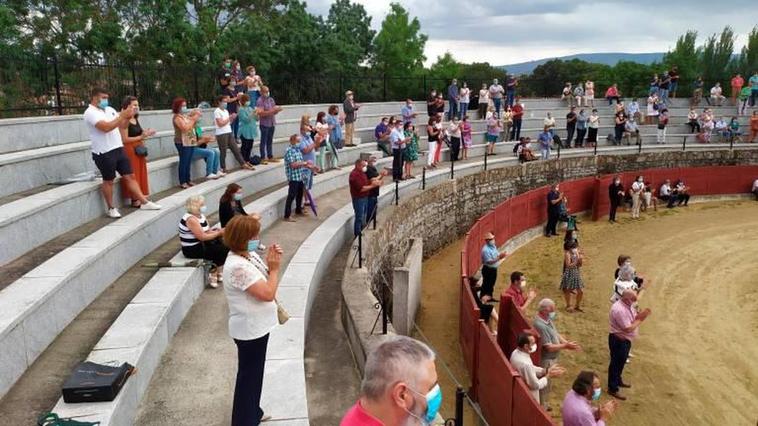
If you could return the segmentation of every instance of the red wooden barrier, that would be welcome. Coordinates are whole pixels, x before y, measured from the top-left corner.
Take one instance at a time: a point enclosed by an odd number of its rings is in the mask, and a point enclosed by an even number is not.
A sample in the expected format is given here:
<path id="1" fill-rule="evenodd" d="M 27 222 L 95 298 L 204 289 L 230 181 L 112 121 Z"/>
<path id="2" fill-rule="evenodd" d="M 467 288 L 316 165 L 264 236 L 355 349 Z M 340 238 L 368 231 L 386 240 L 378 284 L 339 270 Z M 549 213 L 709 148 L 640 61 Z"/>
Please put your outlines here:
<path id="1" fill-rule="evenodd" d="M 460 288 L 459 327 L 459 342 L 463 355 L 465 364 L 472 378 L 472 382 L 470 393 L 474 399 L 478 393 L 476 377 L 476 373 L 478 369 L 477 363 L 479 324 L 483 322 L 480 319 L 480 310 L 477 306 L 468 283 L 468 278 L 462 278 Z"/>
<path id="2" fill-rule="evenodd" d="M 520 376 L 514 380 L 514 385 L 512 395 L 512 410 L 511 417 L 513 426 L 550 426 L 555 425 L 552 419 L 541 406 L 531 395 L 529 389 Z"/>
<path id="3" fill-rule="evenodd" d="M 506 355 L 501 350 L 494 338 L 485 325 L 481 323 L 479 334 L 479 364 L 488 366 L 487 368 L 478 370 L 477 375 L 479 386 L 479 404 L 483 414 L 491 426 L 506 426 L 517 425 L 512 420 L 512 396 L 514 381 L 518 374 L 511 366 Z"/>

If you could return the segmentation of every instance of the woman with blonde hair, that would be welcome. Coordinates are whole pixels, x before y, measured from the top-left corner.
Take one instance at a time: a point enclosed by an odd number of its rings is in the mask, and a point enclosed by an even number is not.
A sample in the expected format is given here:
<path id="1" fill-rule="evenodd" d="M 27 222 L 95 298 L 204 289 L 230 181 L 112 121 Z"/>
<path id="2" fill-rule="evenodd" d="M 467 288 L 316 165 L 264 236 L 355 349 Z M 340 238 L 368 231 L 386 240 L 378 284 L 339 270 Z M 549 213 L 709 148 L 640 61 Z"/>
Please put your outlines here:
<path id="1" fill-rule="evenodd" d="M 270 332 L 278 325 L 276 297 L 279 285 L 281 262 L 283 251 L 278 244 L 272 244 L 267 251 L 265 263 L 256 252 L 260 241 L 261 222 L 254 216 L 236 216 L 228 223 L 223 240 L 230 250 L 224 265 L 224 292 L 227 299 L 229 311 L 228 330 L 237 347 L 238 357 L 238 367 L 234 393 L 231 425 L 256 425 L 271 418 L 265 415 L 260 405 L 266 359 L 267 346 Z"/>
<path id="2" fill-rule="evenodd" d="M 584 94 L 585 106 L 594 107 L 594 98 L 595 94 L 594 89 L 594 82 L 590 80 L 585 81 Z"/>
<path id="3" fill-rule="evenodd" d="M 222 269 L 227 257 L 228 249 L 223 245 L 221 238 L 224 234 L 224 228 L 211 229 L 205 214 L 207 210 L 204 197 L 200 195 L 188 197 L 185 204 L 186 212 L 179 221 L 179 237 L 183 255 L 190 259 L 203 259 L 212 262 L 213 266 L 208 284 L 215 289 L 218 285 L 218 281 L 222 274 Z"/>

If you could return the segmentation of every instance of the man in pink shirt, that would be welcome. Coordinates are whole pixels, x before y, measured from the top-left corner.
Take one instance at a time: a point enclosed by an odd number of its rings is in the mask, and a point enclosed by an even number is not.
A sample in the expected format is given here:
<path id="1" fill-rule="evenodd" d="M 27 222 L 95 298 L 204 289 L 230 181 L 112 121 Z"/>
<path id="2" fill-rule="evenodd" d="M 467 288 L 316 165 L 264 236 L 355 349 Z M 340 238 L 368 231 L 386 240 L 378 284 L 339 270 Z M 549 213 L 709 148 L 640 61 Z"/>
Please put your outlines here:
<path id="1" fill-rule="evenodd" d="M 637 293 L 629 288 L 623 291 L 621 298 L 612 305 L 609 316 L 609 323 L 610 327 L 609 338 L 610 360 L 608 375 L 608 391 L 611 396 L 621 400 L 626 400 L 627 398 L 619 393 L 619 387 L 629 388 L 632 386 L 623 382 L 622 375 L 631 347 L 632 340 L 637 336 L 639 327 L 652 311 L 648 308 L 638 313 L 635 304 L 637 300 Z"/>
<path id="2" fill-rule="evenodd" d="M 590 402 L 599 400 L 601 392 L 600 378 L 592 371 L 582 371 L 575 380 L 570 391 L 566 395 L 562 405 L 562 418 L 564 426 L 606 426 L 606 421 L 614 414 L 619 402 L 612 400 L 601 405 L 597 408 L 593 408 Z"/>
<path id="3" fill-rule="evenodd" d="M 744 80 L 741 74 L 737 73 L 731 80 L 731 99 L 733 104 L 736 105 L 736 98 L 739 94 L 741 90 L 744 85 Z"/>
<path id="4" fill-rule="evenodd" d="M 441 389 L 438 383 L 435 365 L 435 355 L 431 349 L 423 343 L 408 337 L 398 336 L 384 341 L 368 356 L 364 369 L 364 376 L 361 386 L 361 396 L 354 406 L 343 417 L 340 426 L 400 426 L 408 424 L 430 424 L 436 417 L 442 401 Z"/>

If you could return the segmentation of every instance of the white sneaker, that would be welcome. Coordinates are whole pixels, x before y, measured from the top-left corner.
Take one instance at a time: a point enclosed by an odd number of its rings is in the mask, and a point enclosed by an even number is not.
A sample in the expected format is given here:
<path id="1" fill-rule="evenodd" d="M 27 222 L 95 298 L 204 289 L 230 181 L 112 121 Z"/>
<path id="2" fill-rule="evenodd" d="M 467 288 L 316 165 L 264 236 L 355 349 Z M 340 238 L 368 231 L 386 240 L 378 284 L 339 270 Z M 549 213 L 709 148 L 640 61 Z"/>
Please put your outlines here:
<path id="1" fill-rule="evenodd" d="M 219 170 L 217 174 L 219 177 L 223 177 L 226 176 L 226 173 L 222 171 Z"/>
<path id="2" fill-rule="evenodd" d="M 143 210 L 159 210 L 163 207 L 151 201 L 147 201 L 147 202 L 140 205 L 140 209 Z"/>
<path id="3" fill-rule="evenodd" d="M 107 216 L 111 218 L 121 218 L 122 216 L 118 210 L 119 209 L 114 208 L 110 208 L 107 212 Z"/>
<path id="4" fill-rule="evenodd" d="M 218 179 L 219 177 L 219 175 L 212 173 L 208 175 L 205 177 L 208 179 Z"/>

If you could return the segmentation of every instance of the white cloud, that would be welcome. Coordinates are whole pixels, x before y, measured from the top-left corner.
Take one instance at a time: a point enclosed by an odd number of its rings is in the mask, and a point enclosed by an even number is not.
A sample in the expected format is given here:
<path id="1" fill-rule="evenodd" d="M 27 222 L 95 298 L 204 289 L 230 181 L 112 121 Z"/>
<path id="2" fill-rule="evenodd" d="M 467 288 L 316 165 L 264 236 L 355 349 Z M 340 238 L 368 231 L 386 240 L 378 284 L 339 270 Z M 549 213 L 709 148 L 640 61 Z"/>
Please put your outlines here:
<path id="1" fill-rule="evenodd" d="M 406 0 L 400 2 L 411 14 L 420 20 L 422 29 L 429 37 L 425 52 L 428 64 L 434 62 L 438 56 L 448 51 L 457 59 L 464 62 L 488 62 L 494 65 L 499 65 L 579 53 L 602 52 L 624 52 L 635 53 L 667 51 L 674 46 L 677 37 L 690 29 L 698 30 L 700 43 L 710 34 L 720 32 L 726 24 L 732 26 L 738 36 L 734 46 L 737 53 L 744 45 L 749 31 L 756 25 L 754 0 L 726 0 L 716 4 L 710 1 L 696 0 L 638 0 L 633 2 L 622 0 L 589 0 L 581 2 L 571 2 L 563 0 Z M 363 5 L 373 18 L 372 26 L 378 30 L 388 10 L 389 2 L 374 0 L 352 0 Z M 327 15 L 331 0 L 315 0 L 308 3 L 310 11 Z"/>

